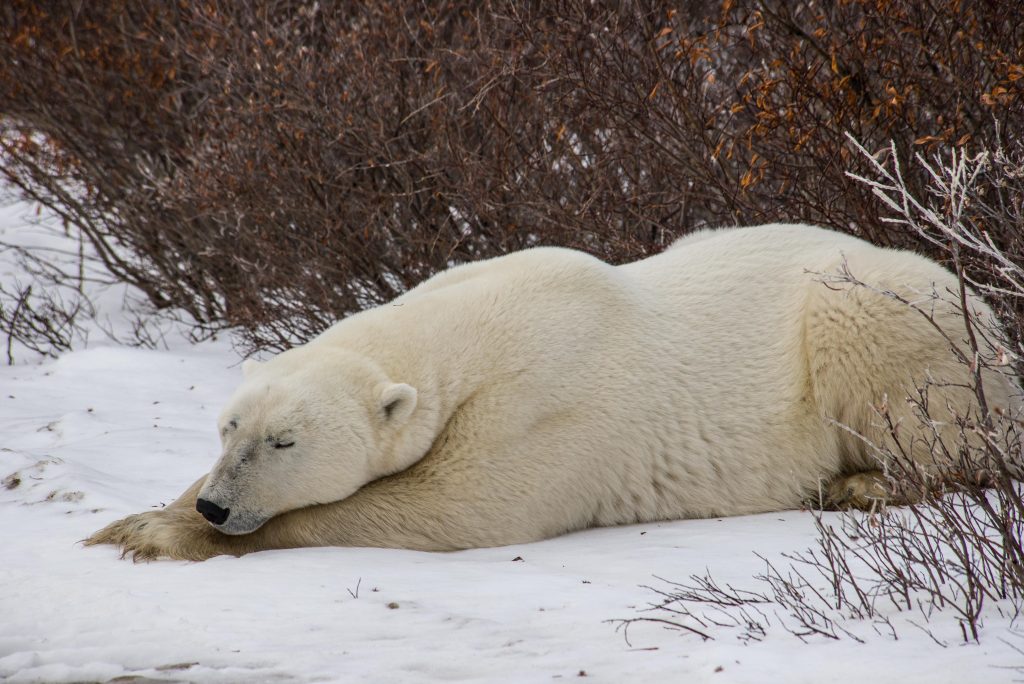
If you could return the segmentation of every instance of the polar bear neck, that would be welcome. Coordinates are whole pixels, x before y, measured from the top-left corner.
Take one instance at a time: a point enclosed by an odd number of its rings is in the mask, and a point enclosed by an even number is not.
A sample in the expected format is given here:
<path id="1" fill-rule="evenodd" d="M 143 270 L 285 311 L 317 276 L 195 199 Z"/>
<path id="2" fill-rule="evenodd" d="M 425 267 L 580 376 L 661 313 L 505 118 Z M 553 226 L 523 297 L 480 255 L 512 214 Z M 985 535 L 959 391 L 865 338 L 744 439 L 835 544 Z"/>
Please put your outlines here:
<path id="1" fill-rule="evenodd" d="M 479 310 L 466 300 L 475 296 L 464 291 L 458 293 L 448 290 L 402 297 L 388 304 L 351 316 L 325 332 L 317 341 L 364 356 L 379 366 L 391 381 L 412 385 L 417 391 L 417 408 L 405 429 L 403 443 L 395 445 L 393 460 L 407 465 L 424 456 L 452 416 L 488 381 L 493 382 L 493 370 L 503 345 L 494 341 L 508 341 L 511 336 L 496 317 L 467 321 L 467 311 Z"/>

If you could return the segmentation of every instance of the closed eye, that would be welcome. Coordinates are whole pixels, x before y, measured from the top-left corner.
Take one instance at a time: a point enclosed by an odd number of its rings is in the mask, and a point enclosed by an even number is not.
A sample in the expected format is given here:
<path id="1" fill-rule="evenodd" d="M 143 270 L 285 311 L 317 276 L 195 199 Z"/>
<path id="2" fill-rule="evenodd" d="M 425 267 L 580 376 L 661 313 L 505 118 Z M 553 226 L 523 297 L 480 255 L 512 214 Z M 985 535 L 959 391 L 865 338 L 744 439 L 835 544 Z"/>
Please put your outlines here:
<path id="1" fill-rule="evenodd" d="M 276 449 L 282 449 L 289 448 L 294 446 L 295 442 L 275 442 L 273 446 Z"/>

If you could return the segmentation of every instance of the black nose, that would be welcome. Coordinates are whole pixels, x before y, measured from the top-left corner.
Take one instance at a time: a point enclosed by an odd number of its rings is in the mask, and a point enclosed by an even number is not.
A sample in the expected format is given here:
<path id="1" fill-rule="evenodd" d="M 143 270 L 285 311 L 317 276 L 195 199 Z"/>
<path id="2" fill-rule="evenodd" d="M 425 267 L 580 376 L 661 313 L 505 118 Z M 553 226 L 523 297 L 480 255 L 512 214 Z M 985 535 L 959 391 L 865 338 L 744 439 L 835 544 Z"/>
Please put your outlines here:
<path id="1" fill-rule="evenodd" d="M 230 514 L 230 508 L 223 508 L 205 499 L 198 498 L 196 502 L 196 510 L 209 522 L 216 525 L 221 525 L 227 520 Z"/>

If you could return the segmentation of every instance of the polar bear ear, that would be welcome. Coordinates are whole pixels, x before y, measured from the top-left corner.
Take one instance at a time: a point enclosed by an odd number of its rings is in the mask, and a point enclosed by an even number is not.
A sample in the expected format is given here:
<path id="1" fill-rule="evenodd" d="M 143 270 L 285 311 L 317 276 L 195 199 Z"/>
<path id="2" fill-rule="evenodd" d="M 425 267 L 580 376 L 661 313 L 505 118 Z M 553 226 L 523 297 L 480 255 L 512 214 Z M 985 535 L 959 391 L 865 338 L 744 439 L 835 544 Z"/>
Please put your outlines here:
<path id="1" fill-rule="evenodd" d="M 242 366 L 243 377 L 248 378 L 263 365 L 261 362 L 251 359 L 247 359 L 242 362 Z"/>
<path id="2" fill-rule="evenodd" d="M 408 384 L 400 383 L 390 383 L 379 386 L 379 407 L 386 421 L 396 425 L 405 421 L 413 412 L 417 404 L 417 390 Z"/>

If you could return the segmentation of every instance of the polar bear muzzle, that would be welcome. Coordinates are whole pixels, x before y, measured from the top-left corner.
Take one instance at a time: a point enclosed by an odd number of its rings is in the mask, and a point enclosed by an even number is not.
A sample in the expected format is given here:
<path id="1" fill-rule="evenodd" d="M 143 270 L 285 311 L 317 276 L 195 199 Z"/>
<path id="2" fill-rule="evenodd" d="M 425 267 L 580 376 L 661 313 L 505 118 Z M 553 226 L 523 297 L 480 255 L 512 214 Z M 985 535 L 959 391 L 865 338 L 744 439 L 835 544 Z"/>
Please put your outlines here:
<path id="1" fill-rule="evenodd" d="M 251 533 L 260 527 L 268 518 L 263 515 L 244 510 L 232 511 L 231 507 L 224 507 L 206 498 L 197 497 L 195 509 L 217 530 L 227 535 L 239 535 Z"/>

